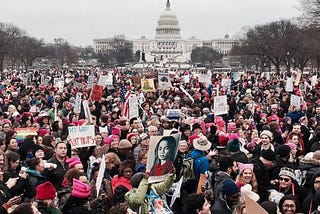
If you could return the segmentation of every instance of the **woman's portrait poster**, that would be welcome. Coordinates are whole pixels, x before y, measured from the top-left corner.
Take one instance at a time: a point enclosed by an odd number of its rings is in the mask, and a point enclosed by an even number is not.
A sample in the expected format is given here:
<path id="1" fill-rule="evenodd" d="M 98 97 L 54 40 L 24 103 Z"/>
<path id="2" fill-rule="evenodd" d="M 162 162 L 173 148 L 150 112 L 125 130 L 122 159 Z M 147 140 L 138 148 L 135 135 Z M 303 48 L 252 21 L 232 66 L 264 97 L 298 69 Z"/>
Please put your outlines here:
<path id="1" fill-rule="evenodd" d="M 151 92 L 155 91 L 154 80 L 152 79 L 141 79 L 141 87 L 143 92 Z"/>
<path id="2" fill-rule="evenodd" d="M 167 175 L 172 171 L 173 167 L 173 163 L 176 157 L 178 149 L 178 145 L 180 138 L 180 134 L 179 133 L 166 136 L 150 136 L 150 144 L 148 154 L 148 158 L 147 167 L 146 171 L 150 173 L 149 183 L 153 183 L 163 181 Z"/>

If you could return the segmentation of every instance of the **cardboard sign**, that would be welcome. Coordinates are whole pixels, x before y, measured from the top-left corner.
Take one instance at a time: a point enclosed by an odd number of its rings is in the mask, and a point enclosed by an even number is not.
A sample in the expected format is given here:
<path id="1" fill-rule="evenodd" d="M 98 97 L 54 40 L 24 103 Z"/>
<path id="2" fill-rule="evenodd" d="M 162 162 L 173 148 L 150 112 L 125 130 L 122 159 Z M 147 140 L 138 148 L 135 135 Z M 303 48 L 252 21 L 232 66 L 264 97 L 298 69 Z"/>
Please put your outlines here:
<path id="1" fill-rule="evenodd" d="M 301 76 L 302 74 L 300 70 L 298 70 L 296 74 L 296 80 L 295 78 L 294 86 L 298 86 L 300 82 Z"/>
<path id="2" fill-rule="evenodd" d="M 180 134 L 173 134 L 169 136 L 150 136 L 150 144 L 148 152 L 148 158 L 147 162 L 146 171 L 150 173 L 150 176 L 148 182 L 151 183 L 163 181 L 173 168 L 173 163 L 176 157 L 178 150 L 178 146 L 180 138 Z"/>
<path id="3" fill-rule="evenodd" d="M 141 83 L 142 91 L 145 92 L 151 92 L 155 91 L 154 83 L 153 79 L 141 79 Z"/>
<path id="4" fill-rule="evenodd" d="M 92 99 L 90 100 L 99 101 L 100 101 L 102 97 L 103 92 L 103 88 L 105 88 L 101 85 L 94 85 L 92 90 L 90 98 Z"/>
<path id="5" fill-rule="evenodd" d="M 251 197 L 246 196 L 245 198 L 246 212 L 246 213 L 251 214 L 251 213 L 258 214 L 268 214 L 268 212 L 262 208 L 259 204 L 250 198 Z"/>
<path id="6" fill-rule="evenodd" d="M 81 126 L 74 126 L 68 127 L 68 129 L 71 141 L 71 147 L 74 148 L 79 148 L 84 147 L 95 146 L 95 138 L 94 125 L 85 125 Z"/>
<path id="7" fill-rule="evenodd" d="M 223 96 L 216 96 L 214 99 L 214 114 L 217 115 L 221 115 L 226 114 L 228 113 L 227 96 L 225 95 Z"/>

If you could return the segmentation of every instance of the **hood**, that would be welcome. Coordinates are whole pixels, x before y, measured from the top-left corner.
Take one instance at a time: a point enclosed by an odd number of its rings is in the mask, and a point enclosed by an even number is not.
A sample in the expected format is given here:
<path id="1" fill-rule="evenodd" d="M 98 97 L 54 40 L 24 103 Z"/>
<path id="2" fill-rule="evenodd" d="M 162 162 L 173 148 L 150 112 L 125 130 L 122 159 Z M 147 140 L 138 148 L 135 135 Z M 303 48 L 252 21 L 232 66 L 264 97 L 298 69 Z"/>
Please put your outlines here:
<path id="1" fill-rule="evenodd" d="M 43 175 L 42 175 L 38 172 L 35 170 L 34 170 L 27 168 L 26 171 L 29 175 L 32 175 L 38 177 L 42 177 L 43 179 Z"/>
<path id="2" fill-rule="evenodd" d="M 226 179 L 231 178 L 227 173 L 223 171 L 220 171 L 216 173 L 215 178 L 215 182 L 217 183 L 221 181 L 222 180 Z"/>

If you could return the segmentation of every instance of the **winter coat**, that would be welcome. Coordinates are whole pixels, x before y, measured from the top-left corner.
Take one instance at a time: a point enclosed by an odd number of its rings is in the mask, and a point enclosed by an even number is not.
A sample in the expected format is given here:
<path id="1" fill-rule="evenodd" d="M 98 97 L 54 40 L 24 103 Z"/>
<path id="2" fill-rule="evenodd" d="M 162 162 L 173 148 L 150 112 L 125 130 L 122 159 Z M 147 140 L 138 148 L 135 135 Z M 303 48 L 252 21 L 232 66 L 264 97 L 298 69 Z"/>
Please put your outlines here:
<path id="1" fill-rule="evenodd" d="M 139 188 L 134 188 L 130 191 L 126 193 L 125 197 L 126 201 L 130 208 L 140 214 L 148 214 L 148 201 L 146 197 L 147 191 L 148 193 L 148 188 L 149 184 L 147 179 L 142 179 L 138 187 Z M 175 179 L 175 176 L 170 175 L 166 177 L 166 178 L 163 182 L 152 184 L 151 187 L 157 195 L 162 195 L 167 191 L 169 190 Z"/>
<path id="2" fill-rule="evenodd" d="M 218 199 L 220 195 L 221 189 L 223 182 L 224 181 L 227 179 L 232 179 L 232 177 L 230 175 L 223 171 L 220 171 L 216 173 L 214 177 L 214 199 Z"/>
<path id="3" fill-rule="evenodd" d="M 52 163 L 57 164 L 57 168 L 51 170 L 47 170 L 45 171 L 45 175 L 47 178 L 47 180 L 51 182 L 55 188 L 57 190 L 58 190 L 62 187 L 62 183 L 64 178 L 65 173 L 69 170 L 69 166 L 67 162 L 65 162 L 62 164 L 58 161 L 56 157 L 54 157 L 50 159 L 49 158 L 48 163 Z"/>
<path id="4" fill-rule="evenodd" d="M 197 156 L 200 158 L 198 158 L 194 160 L 194 165 L 195 175 L 196 181 L 199 181 L 200 175 L 201 174 L 205 174 L 209 167 L 209 162 L 204 152 L 196 149 L 193 149 L 191 153 L 191 158 L 196 158 Z M 204 156 L 199 157 L 199 155 L 203 155 Z"/>
<path id="5" fill-rule="evenodd" d="M 7 211 L 2 205 L 6 203 L 11 197 L 8 187 L 2 184 L 0 184 L 0 214 L 7 214 Z"/>
<path id="6" fill-rule="evenodd" d="M 232 214 L 232 211 L 228 206 L 226 202 L 223 198 L 219 197 L 215 202 L 212 207 L 211 209 L 211 213 Z"/>
<path id="7" fill-rule="evenodd" d="M 25 194 L 25 198 L 30 199 L 30 200 L 35 197 L 36 193 L 36 187 L 41 184 L 45 182 L 45 177 L 35 170 L 27 169 L 26 171 L 28 174 L 28 185 L 27 183 Z"/>

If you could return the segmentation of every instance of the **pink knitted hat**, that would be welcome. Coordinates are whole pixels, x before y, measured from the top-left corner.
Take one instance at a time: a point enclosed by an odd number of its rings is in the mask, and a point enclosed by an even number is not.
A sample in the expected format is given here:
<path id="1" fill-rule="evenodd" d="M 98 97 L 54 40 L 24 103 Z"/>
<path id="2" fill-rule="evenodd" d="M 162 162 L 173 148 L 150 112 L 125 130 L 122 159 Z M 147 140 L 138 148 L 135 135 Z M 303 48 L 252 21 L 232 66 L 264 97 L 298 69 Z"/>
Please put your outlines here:
<path id="1" fill-rule="evenodd" d="M 90 196 L 90 188 L 91 190 L 90 186 L 84 183 L 79 180 L 74 178 L 73 181 L 73 187 L 71 195 L 79 198 L 86 198 Z"/>
<path id="2" fill-rule="evenodd" d="M 74 166 L 78 164 L 82 164 L 79 158 L 77 157 L 72 157 L 74 158 L 70 158 L 65 161 L 69 164 L 69 168 L 73 168 Z"/>

